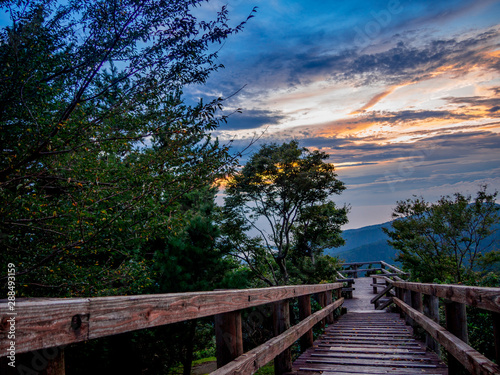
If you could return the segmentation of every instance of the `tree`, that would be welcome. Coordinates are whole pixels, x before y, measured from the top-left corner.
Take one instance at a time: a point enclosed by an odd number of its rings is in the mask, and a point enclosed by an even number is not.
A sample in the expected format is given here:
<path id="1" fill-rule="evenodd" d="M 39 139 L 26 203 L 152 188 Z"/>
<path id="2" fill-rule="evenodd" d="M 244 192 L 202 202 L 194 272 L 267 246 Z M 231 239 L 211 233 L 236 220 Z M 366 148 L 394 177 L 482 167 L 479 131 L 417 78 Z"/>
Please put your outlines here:
<path id="1" fill-rule="evenodd" d="M 492 227 L 500 221 L 499 206 L 494 203 L 498 192 L 489 194 L 484 186 L 478 191 L 474 200 L 469 196 L 457 193 L 452 196 L 443 196 L 435 203 L 428 203 L 422 198 L 415 198 L 398 202 L 393 214 L 394 220 L 390 229 L 382 229 L 390 236 L 389 244 L 400 251 L 396 260 L 401 261 L 404 267 L 412 273 L 412 277 L 423 282 L 464 282 L 471 279 L 480 264 L 481 257 L 494 245 L 494 240 L 490 237 L 494 232 Z"/>
<path id="2" fill-rule="evenodd" d="M 12 24 L 1 31 L 0 39 L 0 205 L 1 263 L 13 262 L 17 265 L 18 293 L 29 295 L 62 295 L 71 296 L 139 293 L 153 282 L 148 278 L 151 260 L 139 251 L 150 238 L 162 237 L 166 229 L 175 231 L 183 216 L 174 202 L 184 193 L 213 182 L 230 171 L 235 161 L 226 147 L 211 139 L 210 133 L 226 118 L 217 114 L 224 100 L 220 97 L 208 103 L 186 104 L 182 91 L 185 86 L 204 83 L 211 72 L 221 68 L 214 47 L 242 29 L 244 23 L 228 27 L 227 11 L 224 6 L 213 21 L 198 21 L 192 13 L 204 0 L 87 0 L 62 2 L 54 0 L 18 1 L 2 1 L 2 10 L 10 13 Z"/>
<path id="3" fill-rule="evenodd" d="M 325 248 L 339 246 L 344 243 L 340 227 L 347 222 L 347 207 L 339 208 L 330 200 L 331 195 L 341 193 L 345 188 L 344 184 L 338 179 L 332 164 L 324 162 L 328 154 L 299 147 L 298 142 L 292 141 L 281 145 L 273 144 L 262 146 L 259 151 L 252 156 L 239 173 L 235 174 L 227 183 L 224 211 L 226 240 L 235 250 L 234 254 L 248 264 L 261 280 L 270 285 L 286 284 L 289 280 L 287 261 L 291 253 L 296 257 L 309 257 L 314 264 L 316 258 Z M 259 235 L 254 237 L 249 236 L 250 230 Z"/>

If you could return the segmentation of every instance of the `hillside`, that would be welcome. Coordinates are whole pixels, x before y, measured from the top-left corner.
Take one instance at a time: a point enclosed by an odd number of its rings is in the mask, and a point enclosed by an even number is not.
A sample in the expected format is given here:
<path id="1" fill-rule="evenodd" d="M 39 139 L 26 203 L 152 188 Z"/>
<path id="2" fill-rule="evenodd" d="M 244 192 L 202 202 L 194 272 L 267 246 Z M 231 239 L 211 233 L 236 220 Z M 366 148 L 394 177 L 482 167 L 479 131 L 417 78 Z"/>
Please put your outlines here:
<path id="1" fill-rule="evenodd" d="M 396 250 L 389 246 L 387 242 L 388 237 L 383 233 L 382 228 L 386 227 L 390 227 L 391 222 L 387 222 L 382 224 L 368 226 L 356 229 L 345 230 L 342 235 L 346 241 L 346 245 L 336 248 L 325 250 L 325 254 L 339 257 L 347 262 L 384 260 L 389 263 L 394 263 Z"/>
<path id="2" fill-rule="evenodd" d="M 336 248 L 324 250 L 326 254 L 341 258 L 346 262 L 373 261 L 382 260 L 392 264 L 396 263 L 394 260 L 396 256 L 397 250 L 391 247 L 387 242 L 388 236 L 383 233 L 382 228 L 389 228 L 392 222 L 388 222 L 380 224 L 368 226 L 356 229 L 347 230 L 343 232 L 342 236 L 346 241 L 346 245 Z M 497 230 L 487 241 L 493 240 L 496 243 L 489 249 L 500 249 L 500 223 L 493 227 Z"/>

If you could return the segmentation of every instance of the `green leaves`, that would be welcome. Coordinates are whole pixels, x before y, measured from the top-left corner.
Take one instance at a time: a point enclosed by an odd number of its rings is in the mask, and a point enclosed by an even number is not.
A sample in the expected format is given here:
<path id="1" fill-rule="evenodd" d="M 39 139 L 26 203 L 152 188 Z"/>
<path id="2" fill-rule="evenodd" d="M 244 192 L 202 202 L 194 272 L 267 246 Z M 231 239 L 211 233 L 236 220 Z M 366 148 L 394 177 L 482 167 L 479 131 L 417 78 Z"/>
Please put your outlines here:
<path id="1" fill-rule="evenodd" d="M 227 196 L 225 203 L 226 227 L 234 229 L 226 231 L 228 240 L 233 241 L 235 249 L 239 249 L 239 256 L 245 260 L 259 276 L 263 280 L 269 284 L 286 284 L 289 279 L 286 260 L 291 252 L 295 251 L 296 256 L 306 256 L 314 260 L 327 247 L 340 246 L 343 242 L 340 236 L 341 231 L 340 227 L 347 222 L 347 207 L 338 209 L 330 199 L 331 194 L 340 194 L 345 188 L 344 184 L 338 180 L 333 165 L 323 161 L 329 158 L 326 154 L 301 148 L 295 140 L 289 143 L 265 145 L 254 155 L 238 174 L 234 175 L 229 182 L 226 190 Z M 241 232 L 251 230 L 260 235 L 252 240 L 246 235 L 235 235 L 238 231 L 234 223 L 239 223 Z"/>
<path id="2" fill-rule="evenodd" d="M 198 22 L 191 11 L 202 0 L 186 1 L 85 0 L 63 3 L 55 1 L 3 2 L 2 6 L 10 11 L 12 24 L 2 30 L 0 36 L 0 140 L 2 146 L 0 164 L 0 221 L 2 260 L 17 263 L 21 287 L 20 292 L 25 295 L 76 296 L 139 293 L 150 284 L 153 255 L 143 253 L 144 244 L 152 238 L 165 238 L 165 228 L 172 228 L 172 233 L 179 233 L 185 215 L 176 203 L 183 194 L 214 182 L 231 171 L 235 163 L 227 148 L 211 138 L 210 133 L 225 119 L 218 115 L 223 99 L 186 105 L 182 92 L 184 85 L 203 83 L 212 71 L 220 69 L 210 48 L 240 30 L 227 25 L 227 11 L 223 9 L 213 22 Z"/>
<path id="3" fill-rule="evenodd" d="M 398 258 L 414 277 L 424 282 L 431 282 L 435 279 L 459 282 L 472 278 L 481 258 L 481 254 L 485 254 L 492 245 L 488 238 L 493 232 L 492 226 L 500 221 L 499 206 L 494 203 L 498 192 L 489 194 L 484 186 L 477 194 L 474 200 L 469 196 L 457 193 L 452 196 L 441 197 L 436 203 L 428 203 L 422 198 L 416 198 L 402 202 L 398 202 L 393 215 L 396 219 L 392 224 L 392 230 L 383 229 L 391 239 L 389 243 L 400 251 Z"/>

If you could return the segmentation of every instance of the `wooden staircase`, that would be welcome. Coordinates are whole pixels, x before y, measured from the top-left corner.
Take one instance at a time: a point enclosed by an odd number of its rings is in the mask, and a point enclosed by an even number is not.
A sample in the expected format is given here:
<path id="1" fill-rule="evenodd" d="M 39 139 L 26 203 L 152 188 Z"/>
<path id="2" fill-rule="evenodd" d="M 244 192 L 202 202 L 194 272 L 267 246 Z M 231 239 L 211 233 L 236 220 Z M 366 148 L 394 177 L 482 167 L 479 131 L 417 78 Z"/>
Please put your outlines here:
<path id="1" fill-rule="evenodd" d="M 422 343 L 413 338 L 413 330 L 400 318 L 399 314 L 380 312 L 353 312 L 341 317 L 337 323 L 328 327 L 323 335 L 315 342 L 313 347 L 309 349 L 294 362 L 293 371 L 299 375 L 321 374 L 328 375 L 387 374 L 448 374 L 448 370 L 435 353 L 426 350 Z"/>

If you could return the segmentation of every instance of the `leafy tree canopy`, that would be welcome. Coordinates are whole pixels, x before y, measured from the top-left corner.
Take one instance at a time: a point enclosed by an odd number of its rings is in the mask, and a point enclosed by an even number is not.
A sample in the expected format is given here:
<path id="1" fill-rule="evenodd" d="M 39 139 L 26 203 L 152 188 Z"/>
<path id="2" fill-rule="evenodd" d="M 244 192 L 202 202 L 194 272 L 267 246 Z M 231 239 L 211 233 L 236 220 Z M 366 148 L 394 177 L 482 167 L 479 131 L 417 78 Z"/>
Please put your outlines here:
<path id="1" fill-rule="evenodd" d="M 224 211 L 226 219 L 224 229 L 227 241 L 234 250 L 234 254 L 247 262 L 260 279 L 270 285 L 288 283 L 289 279 L 287 260 L 308 257 L 315 263 L 315 257 L 321 255 L 323 248 L 343 245 L 340 226 L 347 223 L 347 207 L 339 208 L 330 200 L 333 194 L 339 194 L 346 188 L 338 178 L 333 165 L 325 162 L 328 154 L 299 147 L 298 142 L 292 141 L 281 145 L 273 144 L 262 146 L 258 152 L 254 154 L 240 172 L 234 175 L 227 185 Z M 253 238 L 248 235 L 252 232 L 260 234 Z"/>
<path id="2" fill-rule="evenodd" d="M 226 118 L 216 114 L 222 106 L 223 98 L 207 103 L 186 104 L 181 90 L 188 84 L 204 84 L 211 72 L 220 68 L 214 46 L 242 29 L 243 23 L 233 27 L 228 26 L 227 11 L 224 6 L 213 21 L 198 21 L 192 13 L 204 0 L 72 0 L 65 2 L 53 0 L 3 1 L 0 6 L 11 15 L 11 24 L 0 31 L 0 223 L 2 264 L 16 263 L 19 292 L 28 295 L 87 295 L 137 293 L 148 287 L 150 259 L 140 252 L 148 239 L 162 237 L 166 230 L 174 232 L 182 220 L 182 211 L 176 200 L 184 193 L 209 184 L 229 171 L 234 163 L 226 148 L 210 138 L 210 133 Z"/>
<path id="3" fill-rule="evenodd" d="M 488 267 L 493 259 L 498 259 L 496 252 L 486 255 L 487 251 L 491 250 L 494 243 L 490 236 L 494 231 L 493 226 L 500 221 L 499 207 L 495 202 L 498 192 L 488 193 L 485 186 L 477 192 L 476 198 L 457 193 L 452 196 L 443 196 L 435 203 L 426 202 L 423 198 L 415 198 L 398 202 L 393 214 L 394 220 L 390 229 L 383 228 L 390 238 L 389 243 L 400 252 L 396 260 L 401 261 L 406 269 L 412 273 L 412 277 L 423 282 L 460 282 L 469 283 L 474 277 L 475 271 Z"/>

